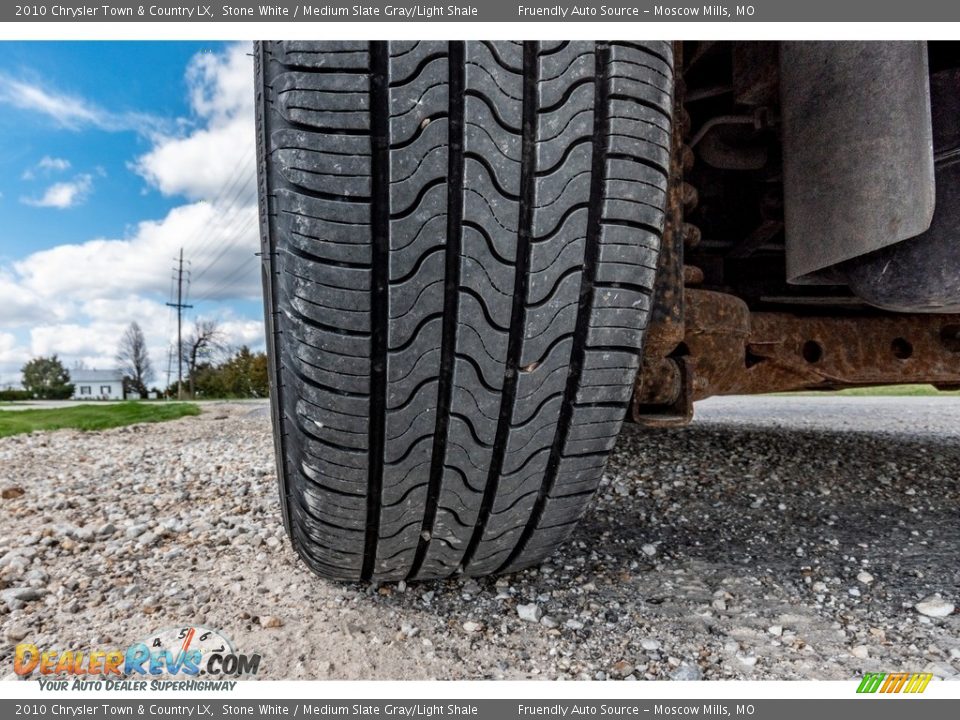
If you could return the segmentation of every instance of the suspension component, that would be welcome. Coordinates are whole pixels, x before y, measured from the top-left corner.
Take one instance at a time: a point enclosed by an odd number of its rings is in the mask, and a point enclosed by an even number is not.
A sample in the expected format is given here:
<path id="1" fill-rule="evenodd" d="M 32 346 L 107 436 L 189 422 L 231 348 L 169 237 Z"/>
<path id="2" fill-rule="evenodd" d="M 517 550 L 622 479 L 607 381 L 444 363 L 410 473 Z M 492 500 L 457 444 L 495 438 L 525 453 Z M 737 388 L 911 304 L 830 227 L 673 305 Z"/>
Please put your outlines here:
<path id="1" fill-rule="evenodd" d="M 648 425 L 666 426 L 687 424 L 692 417 L 692 369 L 684 358 L 671 357 L 683 341 L 685 330 L 684 320 L 685 310 L 684 289 L 687 284 L 696 284 L 703 281 L 703 272 L 698 268 L 684 264 L 684 250 L 699 245 L 701 235 L 699 227 L 685 221 L 685 214 L 695 209 L 699 201 L 699 194 L 694 186 L 684 181 L 684 174 L 694 166 L 694 153 L 687 141 L 691 127 L 690 117 L 685 107 L 685 85 L 681 76 L 676 82 L 674 115 L 677 120 L 673 126 L 671 175 L 668 193 L 665 229 L 658 266 L 650 322 L 648 329 L 644 355 L 635 390 L 631 415 L 633 420 Z M 682 43 L 677 42 L 674 49 L 675 65 L 680 70 L 683 66 Z M 657 379 L 648 383 L 643 382 L 645 377 Z"/>

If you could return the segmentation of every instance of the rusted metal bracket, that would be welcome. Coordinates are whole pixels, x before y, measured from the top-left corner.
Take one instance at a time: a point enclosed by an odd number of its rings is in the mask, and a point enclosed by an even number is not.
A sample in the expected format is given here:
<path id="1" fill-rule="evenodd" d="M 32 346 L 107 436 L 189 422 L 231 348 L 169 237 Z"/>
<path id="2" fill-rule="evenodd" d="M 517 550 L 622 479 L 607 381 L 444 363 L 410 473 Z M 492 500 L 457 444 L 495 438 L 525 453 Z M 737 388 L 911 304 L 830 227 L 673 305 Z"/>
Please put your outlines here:
<path id="1" fill-rule="evenodd" d="M 960 385 L 960 317 L 953 315 L 802 316 L 785 313 L 751 312 L 744 301 L 730 294 L 688 288 L 684 290 L 684 338 L 669 358 L 646 354 L 635 387 L 632 415 L 635 422 L 656 427 L 683 425 L 692 418 L 692 402 L 715 395 L 754 394 L 809 389 L 837 389 L 869 385 L 930 383 L 944 388 Z"/>
<path id="2" fill-rule="evenodd" d="M 648 365 L 646 359 L 639 373 L 631 408 L 633 422 L 650 427 L 679 427 L 689 424 L 693 418 L 694 376 L 694 361 L 688 357 L 682 356 L 675 358 L 661 358 Z M 642 381 L 644 377 L 649 378 L 647 382 Z"/>
<path id="3" fill-rule="evenodd" d="M 711 394 L 755 393 L 797 389 L 827 389 L 884 384 L 908 384 L 925 383 L 946 385 L 960 381 L 960 353 L 950 347 L 949 336 L 958 323 L 957 315 L 888 315 L 865 317 L 803 317 L 771 313 L 756 313 L 751 316 L 751 335 L 745 352 L 754 360 L 732 382 L 718 383 Z"/>

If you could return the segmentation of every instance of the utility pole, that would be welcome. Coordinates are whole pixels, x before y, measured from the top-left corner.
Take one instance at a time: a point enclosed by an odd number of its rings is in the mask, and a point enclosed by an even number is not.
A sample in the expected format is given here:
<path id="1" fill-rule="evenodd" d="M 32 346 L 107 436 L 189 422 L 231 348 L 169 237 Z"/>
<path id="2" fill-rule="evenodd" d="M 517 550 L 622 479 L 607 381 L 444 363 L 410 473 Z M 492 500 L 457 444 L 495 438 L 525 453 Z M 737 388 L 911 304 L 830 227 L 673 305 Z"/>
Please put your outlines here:
<path id="1" fill-rule="evenodd" d="M 183 400 L 183 391 L 182 364 L 183 360 L 182 347 L 182 320 L 183 310 L 192 308 L 194 306 L 183 303 L 183 250 L 181 247 L 179 255 L 179 261 L 177 271 L 177 303 L 167 303 L 167 305 L 176 308 L 177 312 L 177 346 L 178 368 L 178 385 L 177 392 L 178 400 Z"/>
<path id="2" fill-rule="evenodd" d="M 165 389 L 169 388 L 171 382 L 172 368 L 173 346 L 168 344 L 168 358 L 167 377 L 165 386 Z"/>

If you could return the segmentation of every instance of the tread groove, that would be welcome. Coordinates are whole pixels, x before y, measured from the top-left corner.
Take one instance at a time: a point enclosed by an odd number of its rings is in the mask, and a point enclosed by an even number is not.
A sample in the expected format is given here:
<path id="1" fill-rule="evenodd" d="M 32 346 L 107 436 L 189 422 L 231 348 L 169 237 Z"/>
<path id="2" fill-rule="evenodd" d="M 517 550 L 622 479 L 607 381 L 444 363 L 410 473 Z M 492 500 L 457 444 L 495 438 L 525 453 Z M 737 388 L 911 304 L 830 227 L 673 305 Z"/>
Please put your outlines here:
<path id="1" fill-rule="evenodd" d="M 372 234 L 371 331 L 371 358 L 369 439 L 368 443 L 369 461 L 365 542 L 361 578 L 369 582 L 374 573 L 379 536 L 385 437 L 385 410 L 387 402 L 386 350 L 388 345 L 386 332 L 389 315 L 388 272 L 390 217 L 389 179 L 390 175 L 389 116 L 389 51 L 386 41 L 370 42 L 371 77 L 370 81 L 371 139 L 373 152 L 371 160 L 372 190 L 373 196 L 371 214 Z"/>
<path id="2" fill-rule="evenodd" d="M 460 269 L 462 237 L 464 157 L 464 117 L 465 51 L 463 41 L 451 41 L 447 52 L 449 80 L 447 204 L 447 230 L 445 254 L 445 288 L 441 340 L 441 351 L 436 420 L 429 483 L 421 533 L 408 578 L 415 578 L 423 564 L 432 535 L 440 492 L 451 408 L 460 288 Z"/>
<path id="3" fill-rule="evenodd" d="M 523 46 L 523 85 L 519 228 L 517 235 L 517 250 L 510 325 L 512 329 L 508 339 L 507 356 L 493 454 L 476 524 L 460 563 L 461 567 L 468 567 L 483 537 L 496 497 L 503 468 L 518 382 L 526 300 L 528 291 L 532 241 L 533 217 L 535 202 L 536 139 L 538 106 L 537 94 L 539 42 L 525 42 Z"/>
<path id="4" fill-rule="evenodd" d="M 587 226 L 587 240 L 584 255 L 583 270 L 569 372 L 554 436 L 544 476 L 531 514 L 515 546 L 497 571 L 501 572 L 512 565 L 523 553 L 542 519 L 547 500 L 556 482 L 563 448 L 572 425 L 573 407 L 582 376 L 592 303 L 593 287 L 600 247 L 601 209 L 604 192 L 604 176 L 609 128 L 609 112 L 610 80 L 607 70 L 610 48 L 606 43 L 598 43 L 595 52 L 595 81 L 592 171 Z"/>

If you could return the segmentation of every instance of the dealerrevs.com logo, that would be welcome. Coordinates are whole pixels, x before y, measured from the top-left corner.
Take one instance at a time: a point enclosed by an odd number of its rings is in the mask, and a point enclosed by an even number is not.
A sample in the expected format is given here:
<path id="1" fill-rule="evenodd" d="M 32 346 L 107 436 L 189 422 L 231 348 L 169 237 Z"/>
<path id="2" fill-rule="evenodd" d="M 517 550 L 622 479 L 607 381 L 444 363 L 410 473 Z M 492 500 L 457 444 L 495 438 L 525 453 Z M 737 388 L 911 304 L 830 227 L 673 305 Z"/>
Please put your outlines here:
<path id="1" fill-rule="evenodd" d="M 856 692 L 871 694 L 875 693 L 890 694 L 896 694 L 900 693 L 913 694 L 923 693 L 932 678 L 932 673 L 869 673 L 864 676 Z"/>
<path id="2" fill-rule="evenodd" d="M 100 648 L 87 651 L 75 650 L 42 649 L 31 643 L 21 643 L 15 647 L 14 668 L 17 675 L 38 679 L 43 690 L 110 690 L 127 691 L 162 690 L 232 690 L 237 682 L 229 679 L 256 675 L 260 668 L 261 655 L 238 653 L 228 638 L 220 631 L 198 626 L 161 630 L 126 648 Z"/>

